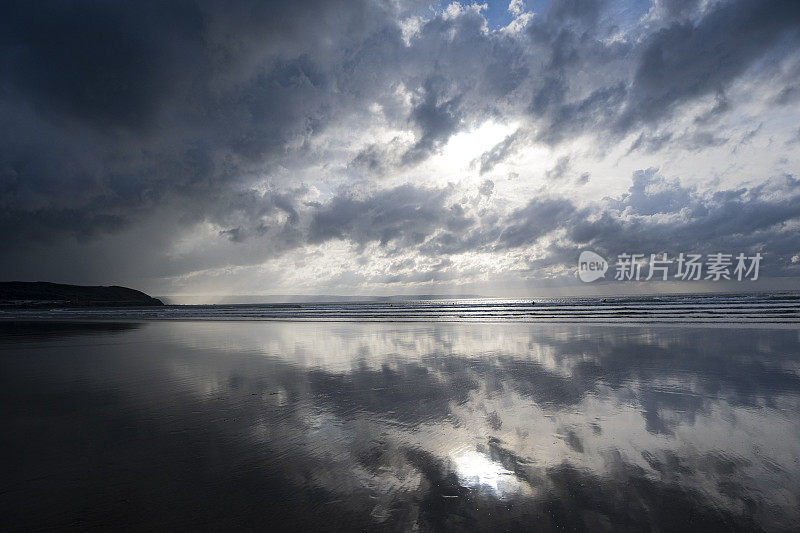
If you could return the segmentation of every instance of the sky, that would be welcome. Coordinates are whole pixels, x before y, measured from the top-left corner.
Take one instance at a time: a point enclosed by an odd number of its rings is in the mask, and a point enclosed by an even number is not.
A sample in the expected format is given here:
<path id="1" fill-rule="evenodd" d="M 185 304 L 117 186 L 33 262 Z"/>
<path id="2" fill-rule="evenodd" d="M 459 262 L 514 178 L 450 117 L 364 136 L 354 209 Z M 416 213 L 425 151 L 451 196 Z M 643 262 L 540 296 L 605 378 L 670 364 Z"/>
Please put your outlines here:
<path id="1" fill-rule="evenodd" d="M 480 4 L 393 0 L 255 1 L 179 1 L 1 2 L 0 37 L 0 279 L 131 286 L 158 295 L 330 294 L 351 295 L 428 294 L 523 296 L 591 291 L 614 283 L 582 284 L 575 276 L 578 254 L 589 249 L 612 261 L 621 254 L 763 254 L 760 276 L 777 288 L 799 286 L 800 268 L 800 3 L 795 0 L 666 0 L 623 2 L 596 0 L 511 1 Z M 641 281 L 627 289 L 641 292 L 658 286 Z"/>

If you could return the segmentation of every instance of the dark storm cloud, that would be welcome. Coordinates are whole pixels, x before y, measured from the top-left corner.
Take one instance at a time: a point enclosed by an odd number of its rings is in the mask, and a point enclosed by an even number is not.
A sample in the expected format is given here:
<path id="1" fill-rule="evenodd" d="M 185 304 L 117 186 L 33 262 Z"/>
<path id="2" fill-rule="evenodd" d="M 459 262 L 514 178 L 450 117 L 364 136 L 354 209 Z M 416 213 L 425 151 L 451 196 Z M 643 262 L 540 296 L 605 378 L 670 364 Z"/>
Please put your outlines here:
<path id="1" fill-rule="evenodd" d="M 774 46 L 796 46 L 800 21 L 800 4 L 792 0 L 741 0 L 737 2 L 719 3 L 696 24 L 689 22 L 675 23 L 654 33 L 644 41 L 630 90 L 630 97 L 617 127 L 626 129 L 636 122 L 652 122 L 661 118 L 681 102 L 724 89 Z"/>
<path id="2" fill-rule="evenodd" d="M 755 63 L 773 50 L 790 50 L 797 45 L 800 17 L 800 4 L 790 0 L 740 0 L 713 4 L 697 19 L 673 16 L 693 12 L 696 2 L 661 2 L 665 15 L 653 31 L 634 44 L 605 40 L 614 29 L 614 21 L 596 14 L 609 8 L 596 2 L 556 2 L 547 17 L 534 22 L 528 29 L 533 44 L 548 59 L 529 105 L 530 113 L 546 121 L 536 137 L 541 141 L 553 144 L 588 131 L 607 131 L 621 136 L 644 125 L 651 126 L 666 118 L 683 104 L 709 94 L 720 94 Z M 707 122 L 727 111 L 730 105 L 723 96 L 718 96 L 716 107 L 699 120 Z M 587 77 L 580 86 L 570 80 L 578 80 L 581 73 L 596 73 L 596 82 Z"/>
<path id="3" fill-rule="evenodd" d="M 298 199 L 308 191 L 304 188 L 300 188 L 286 193 L 276 193 L 270 192 L 260 193 L 253 190 L 242 192 L 233 198 L 229 204 L 224 205 L 217 216 L 220 221 L 226 222 L 230 226 L 236 225 L 220 232 L 234 242 L 242 242 L 253 236 L 261 236 L 276 228 L 271 227 L 265 220 L 274 220 L 275 213 L 282 213 L 285 220 L 280 224 L 279 231 L 289 247 L 299 244 L 300 235 L 297 229 L 300 219 L 298 211 Z M 274 233 L 270 236 L 275 239 Z"/>
<path id="4" fill-rule="evenodd" d="M 604 145 L 633 134 L 631 151 L 656 152 L 667 146 L 695 153 L 738 139 L 740 145 L 751 138 L 713 129 L 738 106 L 729 88 L 751 68 L 774 65 L 797 49 L 800 4 L 788 0 L 703 2 L 660 0 L 646 23 L 625 19 L 614 3 L 595 0 L 555 0 L 522 31 L 490 31 L 478 8 L 431 14 L 424 2 L 336 1 L 300 2 L 179 2 L 5 2 L 0 19 L 0 235 L 4 252 L 0 269 L 17 275 L 35 262 L 45 272 L 47 249 L 57 251 L 64 264 L 92 263 L 111 271 L 149 264 L 147 272 L 179 275 L 205 268 L 257 264 L 288 251 L 333 240 L 352 242 L 359 251 L 374 243 L 389 253 L 418 253 L 423 257 L 524 248 L 559 232 L 575 243 L 593 243 L 610 251 L 651 239 L 669 249 L 723 241 L 753 248 L 775 244 L 783 262 L 792 246 L 786 225 L 797 216 L 791 202 L 797 197 L 791 177 L 739 191 L 697 192 L 651 174 L 635 178 L 629 196 L 578 208 L 578 200 L 545 194 L 523 199 L 518 210 L 493 204 L 498 194 L 486 184 L 471 201 L 460 198 L 453 188 L 412 183 L 380 189 L 374 180 L 416 168 L 440 151 L 454 135 L 489 120 L 522 126 L 486 152 L 471 155 L 483 175 L 535 142 L 554 145 L 588 135 Z M 375 121 L 410 136 L 346 146 L 337 184 L 328 175 L 308 177 L 327 156 L 315 143 L 329 133 L 366 127 Z M 714 107 L 695 116 L 697 131 L 673 131 L 670 119 L 686 105 L 716 95 Z M 196 250 L 167 253 L 174 241 L 203 223 L 213 228 L 214 244 L 203 242 Z M 798 69 L 786 68 L 770 91 L 777 105 L 790 106 L 796 96 Z M 588 174 L 564 161 L 550 175 L 585 184 Z M 120 235 L 133 233 L 104 249 L 91 247 L 109 234 Z M 417 30 L 404 33 L 406 19 L 422 14 Z M 625 38 L 613 38 L 623 25 L 632 32 Z M 657 217 L 678 216 L 668 224 Z"/>
<path id="5" fill-rule="evenodd" d="M 206 218 L 220 199 L 234 201 L 253 164 L 267 170 L 292 142 L 315 134 L 354 106 L 354 95 L 334 91 L 339 74 L 328 67 L 330 60 L 343 61 L 348 40 L 358 41 L 385 29 L 387 12 L 375 4 L 323 2 L 298 6 L 282 3 L 241 2 L 231 6 L 208 2 L 136 2 L 79 4 L 6 2 L 2 19 L 2 89 L 0 107 L 7 112 L 0 153 L 4 239 L 7 245 L 39 239 L 112 232 L 140 218 L 154 204 L 177 199 L 187 213 L 186 222 Z M 338 45 L 328 50 L 332 38 Z M 325 22 L 336 15 L 336 24 Z"/>
<path id="6" fill-rule="evenodd" d="M 7 4 L 2 18 L 3 50 L 1 107 L 7 113 L 0 154 L 4 215 L 1 227 L 6 246 L 24 246 L 31 242 L 114 232 L 147 216 L 157 204 L 180 203 L 186 225 L 205 219 L 226 223 L 216 217 L 217 205 L 234 202 L 254 169 L 263 173 L 298 160 L 307 148 L 305 142 L 342 118 L 364 114 L 363 100 L 381 101 L 388 120 L 415 128 L 418 139 L 401 157 L 390 150 L 388 164 L 379 146 L 355 159 L 370 171 L 423 161 L 460 128 L 462 120 L 484 114 L 496 103 L 484 101 L 486 96 L 503 97 L 523 81 L 527 73 L 521 43 L 509 38 L 491 37 L 482 31 L 483 18 L 472 10 L 454 18 L 432 17 L 408 47 L 402 42 L 397 10 L 374 2 L 264 3 L 260 2 L 96 3 L 77 7 L 56 2 L 33 5 L 21 2 Z M 398 114 L 391 96 L 398 81 L 414 94 L 412 110 Z M 238 240 L 240 232 L 232 227 L 227 235 Z M 464 66 L 458 64 L 465 56 L 473 59 Z"/>
<path id="7" fill-rule="evenodd" d="M 78 119 L 105 130 L 117 128 L 139 131 L 151 128 L 160 107 L 179 81 L 173 70 L 180 60 L 195 63 L 203 59 L 198 47 L 202 23 L 199 7 L 188 2 L 176 2 L 160 5 L 150 2 L 102 2 L 86 3 L 42 2 L 35 5 L 25 2 L 5 2 L 2 26 L 5 53 L 4 77 L 8 83 L 5 90 L 26 98 L 30 104 L 42 110 L 54 120 Z"/>

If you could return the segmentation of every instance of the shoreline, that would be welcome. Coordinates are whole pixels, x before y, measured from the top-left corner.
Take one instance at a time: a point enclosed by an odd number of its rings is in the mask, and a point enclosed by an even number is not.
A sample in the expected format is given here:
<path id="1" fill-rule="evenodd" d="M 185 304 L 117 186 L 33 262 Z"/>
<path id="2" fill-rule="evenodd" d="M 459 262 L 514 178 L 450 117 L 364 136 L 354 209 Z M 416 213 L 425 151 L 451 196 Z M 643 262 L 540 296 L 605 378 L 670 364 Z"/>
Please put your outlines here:
<path id="1" fill-rule="evenodd" d="M 375 319 L 298 318 L 188 317 L 167 317 L 151 318 L 133 317 L 129 318 L 121 317 L 6 317 L 0 316 L 0 323 L 176 323 L 211 323 L 215 322 L 226 323 L 307 323 L 333 324 L 392 324 L 503 325 L 552 325 L 556 326 L 573 325 L 605 327 L 624 327 L 629 328 L 662 326 L 671 328 L 680 327 L 724 329 L 724 328 L 749 329 L 800 329 L 800 320 L 774 322 L 753 320 L 737 322 L 723 321 L 676 321 L 639 320 L 635 321 L 585 320 L 515 320 L 503 319 L 497 320 L 475 319 Z"/>

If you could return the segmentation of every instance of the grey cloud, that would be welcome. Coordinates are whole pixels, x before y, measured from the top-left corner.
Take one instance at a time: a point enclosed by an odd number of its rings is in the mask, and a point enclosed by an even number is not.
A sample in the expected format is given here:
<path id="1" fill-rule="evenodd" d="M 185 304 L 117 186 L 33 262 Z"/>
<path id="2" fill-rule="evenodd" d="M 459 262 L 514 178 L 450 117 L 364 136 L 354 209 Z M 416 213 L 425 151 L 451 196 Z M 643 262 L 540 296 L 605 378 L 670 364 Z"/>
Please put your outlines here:
<path id="1" fill-rule="evenodd" d="M 412 246 L 420 244 L 439 228 L 449 225 L 458 230 L 472 223 L 457 207 L 447 207 L 447 199 L 451 192 L 449 188 L 439 189 L 418 188 L 409 184 L 386 190 L 382 190 L 368 196 L 360 197 L 350 191 L 343 191 L 313 213 L 309 231 L 309 243 L 319 243 L 332 239 L 347 239 L 361 246 L 371 242 L 378 242 L 382 247 L 392 243 L 397 246 Z"/>
<path id="2" fill-rule="evenodd" d="M 542 122 L 536 139 L 554 145 L 581 133 L 607 132 L 621 137 L 640 128 L 658 126 L 683 104 L 709 94 L 718 93 L 716 105 L 708 112 L 698 117 L 698 123 L 709 123 L 730 110 L 730 104 L 725 98 L 725 90 L 750 67 L 776 48 L 790 55 L 797 40 L 800 12 L 797 3 L 789 0 L 740 0 L 711 4 L 705 12 L 699 13 L 696 2 L 658 2 L 661 18 L 652 21 L 650 30 L 643 30 L 639 37 L 628 42 L 607 41 L 603 38 L 614 29 L 608 5 L 593 2 L 583 11 L 576 8 L 581 2 L 555 2 L 548 15 L 531 24 L 528 30 L 533 46 L 546 57 L 539 82 L 534 84 L 528 111 Z"/>
<path id="3" fill-rule="evenodd" d="M 2 18 L 3 47 L 1 108 L 8 111 L 0 152 L 1 204 L 13 206 L 0 227 L 8 247 L 22 245 L 29 241 L 114 232 L 151 214 L 155 205 L 182 198 L 188 224 L 208 216 L 219 200 L 236 194 L 256 166 L 263 172 L 299 150 L 286 148 L 298 140 L 317 134 L 341 116 L 357 112 L 357 96 L 333 90 L 337 83 L 346 81 L 342 53 L 350 39 L 365 39 L 377 33 L 400 44 L 400 34 L 383 31 L 393 24 L 391 13 L 372 3 L 323 2 L 301 8 L 291 4 L 241 2 L 234 5 L 190 2 L 96 3 L 81 6 L 52 2 L 37 4 L 11 3 Z M 377 85 L 365 85 L 367 91 L 383 91 Z"/>
<path id="4" fill-rule="evenodd" d="M 609 200 L 605 208 L 593 219 L 587 219 L 571 228 L 570 237 L 574 242 L 590 246 L 610 255 L 637 250 L 654 253 L 667 252 L 673 254 L 680 252 L 711 253 L 720 251 L 735 252 L 764 252 L 769 257 L 765 264 L 766 272 L 772 275 L 789 274 L 788 268 L 796 245 L 791 242 L 792 228 L 800 216 L 800 182 L 792 177 L 775 178 L 755 187 L 724 190 L 702 194 L 692 189 L 685 188 L 677 181 L 669 182 L 651 170 L 636 174 L 629 194 L 618 200 Z M 625 211 L 634 216 L 621 217 Z"/>
<path id="5" fill-rule="evenodd" d="M 641 133 L 629 148 L 628 154 L 639 150 L 645 153 L 654 153 L 668 146 L 673 148 L 678 147 L 690 152 L 701 152 L 709 148 L 714 148 L 727 144 L 731 139 L 725 136 L 717 134 L 713 130 L 701 129 L 692 129 L 679 133 L 668 131 L 664 131 L 653 134 Z M 707 121 L 694 120 L 698 124 L 702 124 Z"/>
<path id="6" fill-rule="evenodd" d="M 233 198 L 231 202 L 219 208 L 219 214 L 214 217 L 229 226 L 238 225 L 219 232 L 235 242 L 243 242 L 251 237 L 272 233 L 273 240 L 275 231 L 283 232 L 283 237 L 295 236 L 286 240 L 300 246 L 301 238 L 299 231 L 295 230 L 300 222 L 300 216 L 297 203 L 308 192 L 306 188 L 302 187 L 284 193 L 270 192 L 263 193 L 253 190 L 243 191 Z M 280 213 L 285 219 L 282 223 L 274 221 Z"/>
<path id="7" fill-rule="evenodd" d="M 381 177 L 394 168 L 400 166 L 402 155 L 401 151 L 402 147 L 398 139 L 395 139 L 387 145 L 383 145 L 376 143 L 371 144 L 360 150 L 352 160 L 348 163 L 348 170 L 363 171 L 369 176 L 377 177 Z"/>
<path id="8" fill-rule="evenodd" d="M 447 200 L 453 193 L 452 188 L 432 189 L 413 186 L 409 184 L 392 189 L 379 191 L 365 197 L 359 197 L 348 190 L 339 194 L 326 204 L 319 206 L 313 214 L 309 231 L 309 242 L 319 243 L 332 239 L 346 239 L 361 247 L 373 241 L 385 247 L 391 243 L 396 251 L 403 246 L 407 252 L 416 246 L 421 254 L 434 257 L 468 251 L 493 250 L 514 248 L 534 243 L 541 237 L 567 223 L 578 211 L 570 201 L 557 198 L 532 199 L 527 205 L 506 215 L 486 212 L 479 221 L 461 204 L 452 204 Z"/>
<path id="9" fill-rule="evenodd" d="M 503 247 L 512 248 L 534 243 L 541 237 L 563 225 L 569 224 L 570 219 L 576 214 L 576 209 L 573 203 L 565 199 L 532 199 L 526 206 L 511 213 L 508 218 L 507 225 L 502 231 L 499 237 L 499 242 Z"/>
<path id="10" fill-rule="evenodd" d="M 405 42 L 399 20 L 420 12 L 418 3 L 337 0 L 311 3 L 182 1 L 67 4 L 59 2 L 7 3 L 0 18 L 0 113 L 5 119 L 0 138 L 0 237 L 3 243 L 3 273 L 19 273 L 38 261 L 44 277 L 49 250 L 78 273 L 81 261 L 114 268 L 179 274 L 226 264 L 250 265 L 305 246 L 340 238 L 362 248 L 376 242 L 388 253 L 416 253 L 429 258 L 470 251 L 496 252 L 529 246 L 555 231 L 566 232 L 575 242 L 594 243 L 609 250 L 648 241 L 665 249 L 735 243 L 755 249 L 775 247 L 782 262 L 790 246 L 788 223 L 796 218 L 794 177 L 775 178 L 768 187 L 700 192 L 649 172 L 636 176 L 627 196 L 578 208 L 577 200 L 539 195 L 517 210 L 504 210 L 497 191 L 484 182 L 474 203 L 454 200 L 454 189 L 413 184 L 358 193 L 351 182 L 393 175 L 434 155 L 457 132 L 491 118 L 523 126 L 475 160 L 484 175 L 529 143 L 557 144 L 588 134 L 603 145 L 632 134 L 631 151 L 657 152 L 667 146 L 698 152 L 739 137 L 712 128 L 738 108 L 729 87 L 771 53 L 776 60 L 764 65 L 767 81 L 779 59 L 796 56 L 800 6 L 788 0 L 705 2 L 659 0 L 648 22 L 629 20 L 621 38 L 613 38 L 622 23 L 613 3 L 590 0 L 556 0 L 520 34 L 484 30 L 485 19 L 473 8 L 453 17 L 426 14 L 419 30 Z M 325 157 L 314 144 L 332 129 L 370 124 L 372 103 L 378 103 L 387 127 L 414 133 L 413 142 L 374 143 L 343 155 L 340 192 L 331 194 L 327 175 L 303 188 L 300 173 Z M 205 222 L 215 228 L 219 241 L 168 259 L 154 260 L 189 231 Z M 673 131 L 669 120 L 686 104 L 711 95 L 717 99 L 688 132 Z M 795 100 L 798 73 L 790 68 L 775 78 L 774 103 L 787 106 Z M 568 173 L 567 163 L 552 169 L 552 178 Z M 325 192 L 311 200 L 309 191 L 318 184 Z M 578 185 L 589 180 L 586 172 L 576 177 Z M 554 247 L 552 261 L 562 260 Z"/>
<path id="11" fill-rule="evenodd" d="M 573 170 L 572 165 L 572 158 L 569 156 L 563 156 L 558 158 L 555 165 L 544 173 L 545 176 L 548 180 L 557 181 L 561 180 L 571 175 L 576 174 Z M 582 185 L 589 182 L 589 172 L 581 172 L 575 179 L 575 183 Z"/>
<path id="12" fill-rule="evenodd" d="M 403 164 L 411 164 L 419 162 L 436 150 L 454 133 L 458 130 L 462 119 L 459 108 L 461 98 L 457 96 L 448 99 L 440 85 L 441 80 L 429 79 L 424 84 L 424 94 L 411 113 L 411 120 L 417 127 L 419 131 L 419 137 L 416 143 L 402 157 Z"/>
<path id="13" fill-rule="evenodd" d="M 417 262 L 413 259 L 409 258 L 404 260 L 393 262 L 390 267 L 389 270 L 393 272 L 407 270 L 415 267 Z"/>
<path id="14" fill-rule="evenodd" d="M 625 101 L 626 89 L 622 83 L 613 86 L 599 88 L 586 97 L 580 100 L 563 104 L 554 110 L 546 126 L 539 131 L 535 138 L 541 142 L 554 145 L 567 139 L 581 134 L 589 130 L 602 130 L 607 128 L 607 124 L 618 116 L 618 111 Z"/>
<path id="15" fill-rule="evenodd" d="M 408 74 L 403 80 L 404 85 L 414 92 L 415 100 L 408 119 L 418 135 L 415 144 L 403 155 L 402 163 L 408 165 L 421 161 L 437 151 L 449 138 L 466 124 L 497 115 L 514 103 L 514 95 L 528 82 L 531 72 L 525 41 L 499 33 L 487 33 L 483 31 L 485 21 L 477 11 L 469 9 L 456 17 L 448 19 L 438 14 L 426 22 L 401 55 L 400 69 L 408 69 Z"/>
<path id="16" fill-rule="evenodd" d="M 683 252 L 709 253 L 720 251 L 753 253 L 760 251 L 770 254 L 768 271 L 775 275 L 785 271 L 796 251 L 792 221 L 800 220 L 800 181 L 790 177 L 776 178 L 756 187 L 702 193 L 661 176 L 655 168 L 635 172 L 627 194 L 585 207 L 578 207 L 569 199 L 547 197 L 531 199 L 524 207 L 505 213 L 494 211 L 474 220 L 463 208 L 448 207 L 446 188 L 436 191 L 407 186 L 359 200 L 341 195 L 316 213 L 311 235 L 315 243 L 331 238 L 346 239 L 360 245 L 373 241 L 385 245 L 393 241 L 424 256 L 440 257 L 467 252 L 497 252 L 528 247 L 555 231 L 564 231 L 567 239 L 549 244 L 548 256 L 536 261 L 537 268 L 572 264 L 577 248 L 588 246 L 610 256 L 627 251 L 640 253 Z"/>
<path id="17" fill-rule="evenodd" d="M 205 63 L 196 45 L 201 43 L 202 20 L 199 7 L 185 1 L 159 5 L 152 2 L 100 3 L 77 5 L 49 1 L 33 7 L 19 1 L 5 4 L 2 32 L 5 36 L 6 52 L 4 66 L 8 92 L 26 96 L 56 121 L 75 118 L 107 131 L 118 129 L 141 131 L 153 127 L 159 108 L 177 87 L 179 81 L 172 70 L 178 60 L 194 63 Z"/>
<path id="18" fill-rule="evenodd" d="M 569 224 L 571 219 L 579 214 L 579 210 L 568 199 L 543 197 L 531 199 L 524 207 L 505 213 L 496 211 L 484 213 L 479 222 L 468 231 L 440 231 L 420 247 L 420 252 L 425 255 L 437 256 L 470 252 L 498 252 L 530 245 L 552 231 Z"/>
<path id="19" fill-rule="evenodd" d="M 795 225 L 800 218 L 800 181 L 788 176 L 771 179 L 758 186 L 702 193 L 665 178 L 652 168 L 635 173 L 628 193 L 580 208 L 567 198 L 541 197 L 531 199 L 524 207 L 506 212 L 495 202 L 477 212 L 468 204 L 454 203 L 452 198 L 459 195 L 453 187 L 429 188 L 410 184 L 363 194 L 347 188 L 325 202 L 304 202 L 303 188 L 286 197 L 268 193 L 246 192 L 239 196 L 238 204 L 222 210 L 231 213 L 225 235 L 230 241 L 246 241 L 247 245 L 230 242 L 225 246 L 192 252 L 167 261 L 156 254 L 150 258 L 154 272 L 178 274 L 188 269 L 208 268 L 234 264 L 256 264 L 271 256 L 308 244 L 318 244 L 331 240 L 346 240 L 362 251 L 370 244 L 381 246 L 383 254 L 398 257 L 387 275 L 371 281 L 383 283 L 408 283 L 458 280 L 467 274 L 449 262 L 449 256 L 469 252 L 500 253 L 543 244 L 547 254 L 529 262 L 532 271 L 573 264 L 578 248 L 588 247 L 610 257 L 623 252 L 653 253 L 668 252 L 765 252 L 764 275 L 789 274 L 792 258 L 797 252 Z M 120 241 L 120 261 L 130 243 Z M 119 268 L 98 260 L 97 269 Z M 562 237 L 552 242 L 546 238 L 555 231 Z M 348 281 L 368 279 L 353 273 Z M 140 255 L 148 248 L 136 243 Z M 2 261 L 14 261 L 13 256 L 5 256 Z M 253 218 L 247 213 L 262 213 Z"/>
<path id="20" fill-rule="evenodd" d="M 559 21 L 572 20 L 577 21 L 587 26 L 594 25 L 600 13 L 601 7 L 603 3 L 602 0 L 562 0 L 553 3 L 552 7 L 548 12 L 547 16 L 549 21 Z"/>
<path id="21" fill-rule="evenodd" d="M 695 118 L 695 122 L 699 124 L 707 124 L 716 121 L 721 116 L 731 109 L 731 105 L 724 94 L 725 93 L 721 93 L 716 96 L 715 104 L 711 109 Z"/>
<path id="22" fill-rule="evenodd" d="M 784 105 L 788 105 L 800 100 L 800 85 L 792 85 L 790 86 L 784 87 L 776 97 L 775 100 L 777 104 Z"/>
<path id="23" fill-rule="evenodd" d="M 567 91 L 567 87 L 563 78 L 552 76 L 547 76 L 532 98 L 530 109 L 535 115 L 542 115 L 548 110 L 563 102 Z"/>
<path id="24" fill-rule="evenodd" d="M 417 128 L 418 139 L 402 156 L 395 147 L 372 146 L 353 159 L 353 166 L 365 169 L 369 175 L 380 175 L 400 163 L 417 163 L 436 151 L 458 129 L 465 118 L 493 112 L 494 103 L 485 96 L 503 97 L 524 81 L 527 70 L 521 44 L 513 39 L 483 34 L 481 16 L 470 12 L 450 20 L 433 16 L 409 48 L 403 43 L 395 7 L 368 2 L 322 2 L 301 7 L 283 3 L 180 3 L 106 4 L 74 10 L 55 2 L 33 8 L 17 3 L 7 18 L 10 45 L 4 48 L 2 109 L 13 110 L 0 156 L 3 200 L 15 208 L 4 218 L 8 245 L 80 235 L 90 236 L 116 231 L 151 215 L 154 206 L 179 197 L 184 201 L 187 225 L 209 217 L 218 202 L 232 202 L 255 168 L 264 174 L 303 159 L 308 141 L 342 118 L 364 115 L 363 101 L 380 101 L 390 123 Z M 391 94 L 400 81 L 418 96 L 410 115 L 400 114 Z M 465 57 L 472 59 L 463 67 L 458 64 Z"/>
<path id="25" fill-rule="evenodd" d="M 733 148 L 732 152 L 734 153 L 738 151 L 738 149 L 745 145 L 749 144 L 752 140 L 756 138 L 763 127 L 763 121 L 756 128 L 746 131 L 742 136 L 737 145 Z"/>
<path id="26" fill-rule="evenodd" d="M 545 173 L 546 179 L 557 180 L 563 177 L 569 171 L 570 167 L 570 156 L 564 156 L 559 158 L 554 166 Z"/>
<path id="27" fill-rule="evenodd" d="M 628 193 L 619 200 L 608 199 L 608 203 L 611 207 L 620 211 L 626 210 L 637 215 L 654 215 L 660 213 L 675 213 L 687 207 L 691 207 L 694 191 L 683 188 L 678 180 L 668 181 L 657 173 L 659 169 L 653 168 L 636 171 L 632 177 L 632 184 Z"/>
<path id="28" fill-rule="evenodd" d="M 728 139 L 717 135 L 710 131 L 699 131 L 690 135 L 686 140 L 686 147 L 691 150 L 698 151 L 708 148 L 720 146 L 725 144 L 730 140 Z"/>
<path id="29" fill-rule="evenodd" d="M 663 9 L 667 16 L 677 18 L 691 14 L 697 10 L 700 4 L 700 0 L 657 0 L 654 3 L 657 7 Z"/>
<path id="30" fill-rule="evenodd" d="M 491 171 L 495 166 L 503 161 L 517 150 L 519 146 L 519 142 L 522 136 L 522 132 L 517 130 L 497 144 L 489 150 L 481 155 L 479 159 L 480 164 L 479 171 L 481 175 Z"/>
<path id="31" fill-rule="evenodd" d="M 630 90 L 631 99 L 626 103 L 625 112 L 617 125 L 624 129 L 639 121 L 651 123 L 668 113 L 680 102 L 710 93 L 721 91 L 773 46 L 793 46 L 780 40 L 788 31 L 794 41 L 797 37 L 796 31 L 800 18 L 800 5 L 790 0 L 741 0 L 736 2 L 719 3 L 696 24 L 691 22 L 675 23 L 658 31 L 645 40 Z"/>
<path id="32" fill-rule="evenodd" d="M 673 139 L 673 132 L 666 132 L 654 134 L 647 134 L 643 132 L 637 138 L 631 145 L 628 153 L 636 151 L 640 149 L 647 153 L 657 152 L 663 147 L 667 145 Z"/>

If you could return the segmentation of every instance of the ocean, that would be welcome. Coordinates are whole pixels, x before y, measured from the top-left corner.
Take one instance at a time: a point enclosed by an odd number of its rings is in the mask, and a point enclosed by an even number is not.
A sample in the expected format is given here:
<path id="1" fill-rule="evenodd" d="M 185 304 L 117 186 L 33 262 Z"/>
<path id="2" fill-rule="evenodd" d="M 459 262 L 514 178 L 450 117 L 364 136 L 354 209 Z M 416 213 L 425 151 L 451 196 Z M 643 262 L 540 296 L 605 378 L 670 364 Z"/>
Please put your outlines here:
<path id="1" fill-rule="evenodd" d="M 498 321 L 505 322 L 678 323 L 800 323 L 800 294 L 793 292 L 738 295 L 697 294 L 662 296 L 583 297 L 522 299 L 482 298 L 454 299 L 388 299 L 373 301 L 207 305 L 169 305 L 162 307 L 108 308 L 61 308 L 21 310 L 0 310 L 0 319 L 29 318 L 67 319 L 188 320 L 395 321 Z"/>

